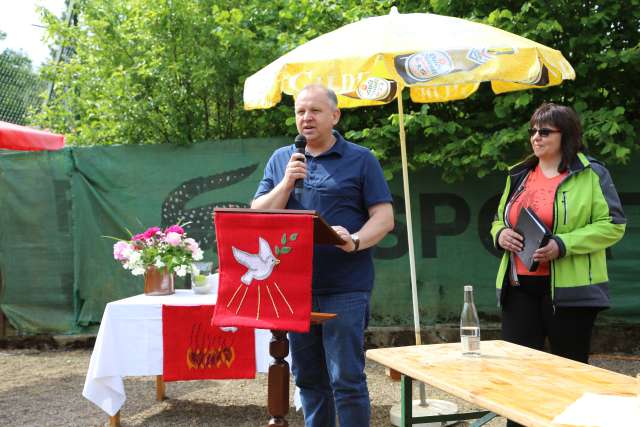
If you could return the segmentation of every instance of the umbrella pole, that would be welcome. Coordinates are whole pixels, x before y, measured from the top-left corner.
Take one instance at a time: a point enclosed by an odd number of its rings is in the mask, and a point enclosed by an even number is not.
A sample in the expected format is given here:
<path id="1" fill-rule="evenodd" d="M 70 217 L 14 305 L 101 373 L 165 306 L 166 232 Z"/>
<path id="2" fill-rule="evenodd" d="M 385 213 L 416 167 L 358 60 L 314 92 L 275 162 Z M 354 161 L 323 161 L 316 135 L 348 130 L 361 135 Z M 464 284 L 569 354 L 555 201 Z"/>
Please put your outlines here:
<path id="1" fill-rule="evenodd" d="M 399 127 L 400 141 L 403 184 L 403 190 L 405 206 L 405 215 L 407 226 L 408 252 L 409 254 L 410 274 L 413 312 L 415 339 L 416 345 L 421 345 L 421 336 L 416 274 L 413 233 L 409 185 L 408 166 L 406 144 L 406 138 L 404 126 L 404 120 L 402 94 L 402 88 L 398 94 L 397 98 L 399 115 Z M 426 393 L 424 383 L 420 383 L 420 406 L 426 406 Z"/>

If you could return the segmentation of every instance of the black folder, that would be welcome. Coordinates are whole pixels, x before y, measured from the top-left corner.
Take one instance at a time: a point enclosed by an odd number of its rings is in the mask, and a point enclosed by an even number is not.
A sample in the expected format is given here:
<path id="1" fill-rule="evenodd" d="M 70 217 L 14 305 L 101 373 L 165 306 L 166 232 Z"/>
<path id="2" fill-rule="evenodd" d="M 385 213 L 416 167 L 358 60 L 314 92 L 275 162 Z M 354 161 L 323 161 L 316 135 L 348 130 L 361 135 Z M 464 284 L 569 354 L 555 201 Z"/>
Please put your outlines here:
<path id="1" fill-rule="evenodd" d="M 528 208 L 522 208 L 519 214 L 515 231 L 524 237 L 524 243 L 522 251 L 516 253 L 517 255 L 531 273 L 538 269 L 538 262 L 533 260 L 533 254 L 537 249 L 546 245 L 551 237 L 551 232 L 535 213 L 534 211 Z"/>

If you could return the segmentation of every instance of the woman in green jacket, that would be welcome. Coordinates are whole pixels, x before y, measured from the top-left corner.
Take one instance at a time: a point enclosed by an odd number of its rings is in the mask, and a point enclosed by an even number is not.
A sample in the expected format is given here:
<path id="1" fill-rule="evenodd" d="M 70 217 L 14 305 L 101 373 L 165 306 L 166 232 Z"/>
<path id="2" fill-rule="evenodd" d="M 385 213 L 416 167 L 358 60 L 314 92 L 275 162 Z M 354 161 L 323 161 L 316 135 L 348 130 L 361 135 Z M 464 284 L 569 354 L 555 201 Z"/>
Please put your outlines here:
<path id="1" fill-rule="evenodd" d="M 530 121 L 530 141 L 533 153 L 524 161 L 510 169 L 506 184 L 491 231 L 496 248 L 504 250 L 496 281 L 497 295 L 502 311 L 502 337 L 507 341 L 537 349 L 543 349 L 545 338 L 549 339 L 551 353 L 587 363 L 593 325 L 598 312 L 609 306 L 608 280 L 605 250 L 623 237 L 626 222 L 619 198 L 608 171 L 601 163 L 585 155 L 580 122 L 576 113 L 569 107 L 546 103 L 535 111 Z M 523 249 L 523 237 L 515 231 L 520 210 L 526 207 L 534 211 L 552 233 L 549 243 L 535 251 L 533 259 L 539 263 L 537 271 L 529 271 L 516 254 Z"/>

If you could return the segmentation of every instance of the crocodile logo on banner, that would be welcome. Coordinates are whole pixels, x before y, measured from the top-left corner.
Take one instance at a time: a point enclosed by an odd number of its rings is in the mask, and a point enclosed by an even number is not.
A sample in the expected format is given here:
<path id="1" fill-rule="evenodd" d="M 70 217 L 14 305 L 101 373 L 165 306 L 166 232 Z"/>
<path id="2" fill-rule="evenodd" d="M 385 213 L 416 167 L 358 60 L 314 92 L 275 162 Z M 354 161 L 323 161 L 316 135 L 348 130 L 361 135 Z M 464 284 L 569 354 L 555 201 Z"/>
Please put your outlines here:
<path id="1" fill-rule="evenodd" d="M 216 250 L 215 237 L 215 229 L 213 221 L 213 212 L 215 207 L 236 208 L 249 208 L 248 203 L 236 201 L 218 201 L 202 206 L 186 208 L 190 201 L 199 195 L 215 190 L 225 189 L 247 178 L 256 170 L 258 162 L 249 166 L 204 177 L 197 177 L 184 182 L 170 192 L 164 201 L 162 207 L 161 226 L 164 228 L 181 220 L 190 223 L 185 227 L 189 235 L 199 242 L 200 246 L 203 250 L 212 249 Z"/>

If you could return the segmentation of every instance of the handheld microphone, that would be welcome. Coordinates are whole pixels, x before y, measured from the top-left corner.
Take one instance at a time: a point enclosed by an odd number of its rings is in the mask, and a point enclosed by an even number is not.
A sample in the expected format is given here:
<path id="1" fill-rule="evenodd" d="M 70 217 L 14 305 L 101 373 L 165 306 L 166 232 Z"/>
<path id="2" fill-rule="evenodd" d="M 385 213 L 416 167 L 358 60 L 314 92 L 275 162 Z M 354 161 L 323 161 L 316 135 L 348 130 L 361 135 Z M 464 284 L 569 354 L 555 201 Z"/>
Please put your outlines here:
<path id="1" fill-rule="evenodd" d="M 296 153 L 301 153 L 304 157 L 305 153 L 305 150 L 307 142 L 305 136 L 301 135 L 297 135 L 295 138 Z M 297 200 L 301 202 L 304 186 L 304 179 L 299 179 L 295 181 L 294 191 L 294 195 Z"/>

